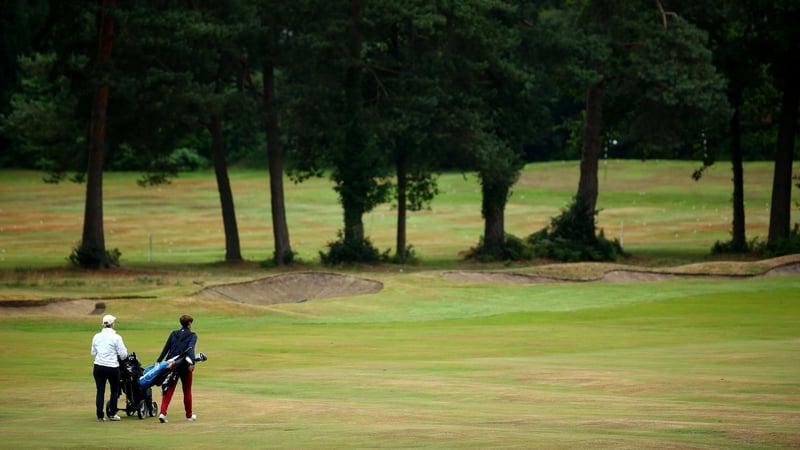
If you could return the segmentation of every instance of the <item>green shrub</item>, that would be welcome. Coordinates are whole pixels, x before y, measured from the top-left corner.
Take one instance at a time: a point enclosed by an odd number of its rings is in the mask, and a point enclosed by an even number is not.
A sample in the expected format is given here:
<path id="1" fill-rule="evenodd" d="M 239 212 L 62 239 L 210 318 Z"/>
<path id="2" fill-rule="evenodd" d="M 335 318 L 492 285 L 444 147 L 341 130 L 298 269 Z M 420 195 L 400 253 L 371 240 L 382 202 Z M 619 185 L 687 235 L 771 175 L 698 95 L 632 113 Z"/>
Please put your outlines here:
<path id="1" fill-rule="evenodd" d="M 320 251 L 319 253 L 322 264 L 328 266 L 340 264 L 355 263 L 359 263 L 376 264 L 380 262 L 389 260 L 389 252 L 388 248 L 382 255 L 368 238 L 349 242 L 344 239 L 343 233 L 340 230 L 337 234 L 337 240 L 327 243 L 328 251 L 326 252 Z"/>
<path id="2" fill-rule="evenodd" d="M 506 260 L 519 261 L 532 259 L 534 255 L 529 245 L 522 239 L 516 236 L 507 233 L 505 236 L 504 247 L 504 255 Z"/>
<path id="3" fill-rule="evenodd" d="M 504 260 L 504 253 L 502 247 L 495 245 L 488 245 L 483 236 L 481 236 L 476 246 L 471 248 L 465 259 L 469 260 L 473 260 L 481 262 L 491 262 Z"/>
<path id="4" fill-rule="evenodd" d="M 114 267 L 118 267 L 121 253 L 117 248 L 104 251 L 94 244 L 90 243 L 80 243 L 78 246 L 74 247 L 68 259 L 73 266 L 83 268 L 96 269 Z"/>
<path id="5" fill-rule="evenodd" d="M 168 165 L 175 168 L 180 172 L 191 172 L 210 167 L 210 163 L 209 160 L 199 154 L 196 149 L 182 147 L 174 150 L 166 159 Z"/>
<path id="6" fill-rule="evenodd" d="M 171 183 L 171 179 L 177 177 L 180 172 L 191 172 L 207 168 L 211 166 L 210 162 L 199 154 L 195 149 L 182 147 L 175 150 L 166 156 L 157 158 L 150 163 L 148 167 L 137 182 L 138 185 L 143 187 L 150 186 L 155 186 Z"/>
<path id="7" fill-rule="evenodd" d="M 281 261 L 281 264 L 286 265 L 290 265 L 295 263 L 302 264 L 302 260 L 297 257 L 297 253 L 293 251 L 283 256 L 283 261 Z M 264 260 L 259 263 L 260 267 L 267 268 L 274 268 L 279 266 L 278 259 L 276 251 L 273 251 L 271 259 Z"/>
<path id="8" fill-rule="evenodd" d="M 412 245 L 408 245 L 403 253 L 397 253 L 391 257 L 389 261 L 396 264 L 415 264 L 419 262 L 419 260 Z"/>
<path id="9" fill-rule="evenodd" d="M 755 238 L 750 241 L 743 252 L 757 257 L 768 258 L 800 253 L 800 224 L 795 224 L 788 237 L 776 239 L 772 244 L 763 239 Z M 712 248 L 712 254 L 716 255 L 736 252 L 732 247 L 730 242 L 722 242 L 716 241 Z"/>
<path id="10" fill-rule="evenodd" d="M 587 214 L 577 199 L 567 209 L 562 210 L 562 214 L 552 219 L 550 226 L 532 234 L 525 239 L 534 256 L 566 262 L 591 261 L 614 261 L 624 255 L 622 248 L 618 240 L 611 241 L 606 238 L 602 229 L 595 235 L 595 214 Z"/>
<path id="11" fill-rule="evenodd" d="M 737 248 L 734 244 L 732 240 L 723 242 L 717 240 L 713 245 L 711 251 L 712 255 L 717 255 L 739 253 L 748 253 L 752 251 L 754 247 L 750 244 L 746 243 L 744 244 L 743 248 Z"/>
<path id="12" fill-rule="evenodd" d="M 506 232 L 502 246 L 487 246 L 482 235 L 477 245 L 471 249 L 466 258 L 482 262 L 511 261 L 516 261 L 529 260 L 534 257 L 534 253 L 529 245 L 523 240 Z"/>
<path id="13" fill-rule="evenodd" d="M 765 257 L 774 257 L 800 253 L 800 225 L 796 224 L 795 225 L 787 237 L 777 239 L 772 243 L 765 243 L 760 249 L 762 253 Z"/>

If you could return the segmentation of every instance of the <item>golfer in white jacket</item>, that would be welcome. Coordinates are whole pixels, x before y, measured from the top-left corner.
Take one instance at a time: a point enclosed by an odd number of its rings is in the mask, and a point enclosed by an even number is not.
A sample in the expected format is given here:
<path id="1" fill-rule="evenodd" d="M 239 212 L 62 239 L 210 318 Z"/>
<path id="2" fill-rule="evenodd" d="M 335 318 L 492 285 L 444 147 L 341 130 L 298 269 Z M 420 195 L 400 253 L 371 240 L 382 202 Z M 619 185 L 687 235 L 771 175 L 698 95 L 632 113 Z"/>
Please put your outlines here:
<path id="1" fill-rule="evenodd" d="M 117 414 L 117 401 L 120 394 L 120 381 L 119 360 L 127 357 L 127 350 L 121 336 L 117 334 L 114 328 L 116 319 L 113 315 L 105 315 L 102 320 L 103 328 L 100 332 L 94 335 L 91 348 L 91 355 L 95 357 L 93 373 L 97 388 L 96 399 L 96 414 L 99 422 L 104 422 L 103 399 L 104 401 L 106 381 L 110 384 L 111 392 L 108 411 L 108 420 L 119 422 L 120 418 Z"/>

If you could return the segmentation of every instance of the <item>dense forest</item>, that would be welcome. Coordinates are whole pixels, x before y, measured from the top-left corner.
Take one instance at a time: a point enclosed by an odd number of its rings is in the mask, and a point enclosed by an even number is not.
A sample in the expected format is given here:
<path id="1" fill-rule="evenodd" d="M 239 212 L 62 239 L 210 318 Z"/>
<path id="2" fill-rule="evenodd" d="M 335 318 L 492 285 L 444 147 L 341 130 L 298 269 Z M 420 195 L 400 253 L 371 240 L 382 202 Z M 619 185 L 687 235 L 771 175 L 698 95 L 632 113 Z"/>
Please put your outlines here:
<path id="1" fill-rule="evenodd" d="M 119 256 L 104 247 L 102 177 L 104 171 L 139 171 L 141 186 L 165 183 L 182 171 L 213 168 L 217 180 L 228 262 L 241 259 L 233 195 L 228 178 L 228 166 L 269 168 L 274 264 L 289 264 L 293 257 L 284 201 L 284 173 L 296 182 L 319 176 L 331 177 L 343 209 L 341 236 L 321 255 L 323 262 L 376 261 L 382 258 L 364 234 L 362 217 L 383 202 L 397 203 L 397 241 L 394 260 L 413 258 L 405 233 L 406 213 L 425 207 L 437 193 L 437 174 L 448 170 L 476 174 L 481 185 L 484 232 L 472 255 L 483 260 L 523 259 L 536 256 L 567 260 L 618 259 L 622 249 L 596 232 L 599 161 L 605 158 L 660 158 L 697 160 L 696 179 L 718 159 L 732 162 L 732 241 L 715 244 L 715 251 L 752 252 L 745 235 L 743 161 L 771 160 L 775 165 L 768 244 L 785 253 L 798 238 L 789 221 L 800 95 L 800 0 L 411 0 L 287 1 L 281 0 L 97 1 L 7 0 L 0 7 L 0 167 L 43 170 L 49 183 L 68 179 L 87 183 L 83 238 L 70 257 L 78 266 L 113 267 Z M 574 199 L 549 227 L 522 239 L 507 235 L 503 225 L 504 208 L 525 163 L 558 159 L 580 160 L 580 179 Z"/>

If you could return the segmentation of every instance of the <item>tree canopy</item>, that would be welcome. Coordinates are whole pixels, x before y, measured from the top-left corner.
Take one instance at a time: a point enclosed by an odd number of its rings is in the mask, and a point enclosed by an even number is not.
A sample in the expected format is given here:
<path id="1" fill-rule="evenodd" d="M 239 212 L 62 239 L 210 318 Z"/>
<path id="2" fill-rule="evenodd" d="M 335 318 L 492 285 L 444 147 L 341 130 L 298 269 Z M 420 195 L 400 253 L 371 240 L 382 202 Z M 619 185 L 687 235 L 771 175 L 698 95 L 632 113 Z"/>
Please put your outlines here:
<path id="1" fill-rule="evenodd" d="M 374 261 L 381 257 L 365 234 L 362 218 L 379 204 L 393 201 L 397 207 L 397 259 L 411 257 L 405 224 L 407 214 L 424 207 L 437 195 L 436 174 L 455 169 L 480 180 L 484 229 L 475 252 L 490 259 L 510 258 L 503 216 L 521 169 L 527 161 L 569 157 L 582 160 L 575 200 L 544 232 L 531 239 L 572 237 L 583 246 L 596 241 L 595 218 L 599 211 L 597 169 L 602 150 L 617 157 L 698 159 L 706 165 L 727 154 L 734 163 L 734 216 L 732 249 L 746 248 L 741 172 L 742 159 L 776 156 L 770 241 L 786 236 L 798 108 L 798 2 L 754 2 L 579 0 L 409 0 L 339 0 L 330 2 L 271 0 L 204 1 L 68 2 L 6 2 L 0 11 L 4 64 L 0 78 L 2 166 L 42 169 L 55 182 L 71 172 L 75 180 L 88 181 L 85 237 L 102 244 L 102 170 L 140 170 L 143 184 L 167 182 L 181 170 L 213 166 L 218 182 L 228 260 L 241 259 L 227 164 L 267 164 L 270 174 L 270 204 L 276 264 L 292 262 L 282 179 L 286 171 L 296 183 L 315 176 L 330 176 L 343 210 L 343 228 L 322 259 Z"/>

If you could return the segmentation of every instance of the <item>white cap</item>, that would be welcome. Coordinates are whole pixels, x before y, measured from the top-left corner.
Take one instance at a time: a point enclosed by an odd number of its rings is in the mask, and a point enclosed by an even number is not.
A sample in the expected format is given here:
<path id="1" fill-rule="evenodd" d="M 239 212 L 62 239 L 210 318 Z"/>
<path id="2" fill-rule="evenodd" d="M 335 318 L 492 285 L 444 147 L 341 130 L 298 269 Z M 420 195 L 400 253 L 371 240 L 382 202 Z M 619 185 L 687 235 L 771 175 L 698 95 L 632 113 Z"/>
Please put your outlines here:
<path id="1" fill-rule="evenodd" d="M 105 315 L 102 320 L 104 326 L 105 325 L 109 325 L 115 323 L 116 319 L 117 318 L 112 315 Z"/>

